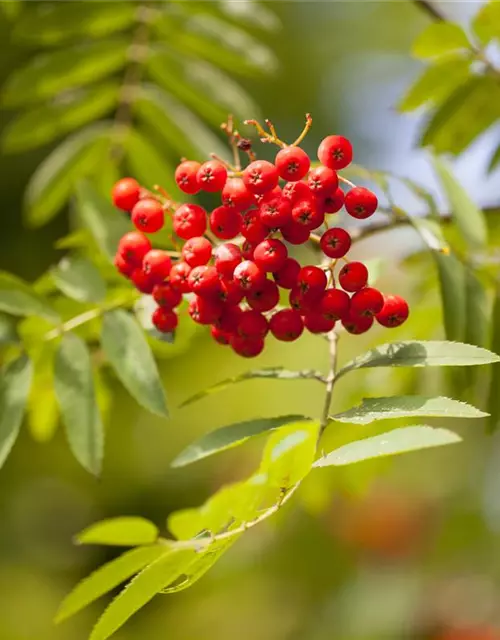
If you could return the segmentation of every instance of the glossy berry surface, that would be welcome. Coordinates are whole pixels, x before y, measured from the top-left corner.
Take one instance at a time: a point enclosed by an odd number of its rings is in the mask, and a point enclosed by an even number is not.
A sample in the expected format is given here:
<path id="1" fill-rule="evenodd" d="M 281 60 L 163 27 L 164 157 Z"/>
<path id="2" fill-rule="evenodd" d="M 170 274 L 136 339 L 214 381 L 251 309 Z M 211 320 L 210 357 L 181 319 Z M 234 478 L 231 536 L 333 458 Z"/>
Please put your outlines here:
<path id="1" fill-rule="evenodd" d="M 334 259 L 342 258 L 347 254 L 351 246 L 351 235 L 345 230 L 339 227 L 328 229 L 322 236 L 320 242 L 320 248 L 327 257 Z"/>
<path id="2" fill-rule="evenodd" d="M 196 194 L 201 190 L 197 180 L 197 173 L 200 167 L 200 163 L 195 161 L 184 161 L 176 169 L 174 176 L 177 185 L 185 194 Z"/>
<path id="3" fill-rule="evenodd" d="M 274 164 L 264 160 L 256 160 L 248 165 L 243 172 L 242 178 L 244 183 L 248 190 L 254 194 L 263 194 L 275 188 L 278 184 L 279 177 L 278 170 Z"/>
<path id="4" fill-rule="evenodd" d="M 147 233 L 154 233 L 162 229 L 164 222 L 164 213 L 162 205 L 157 200 L 150 198 L 146 198 L 139 201 L 134 207 L 131 214 L 131 218 L 134 225 L 138 230 Z"/>
<path id="5" fill-rule="evenodd" d="M 204 191 L 212 193 L 221 191 L 226 183 L 228 174 L 225 166 L 220 162 L 216 160 L 210 160 L 200 166 L 197 172 L 196 179 L 198 188 Z"/>
<path id="6" fill-rule="evenodd" d="M 275 159 L 275 164 L 281 178 L 291 182 L 300 180 L 305 177 L 310 167 L 310 159 L 306 152 L 299 147 L 290 146 L 279 151 Z"/>
<path id="7" fill-rule="evenodd" d="M 134 178 L 123 178 L 115 184 L 112 190 L 112 200 L 114 205 L 118 208 L 124 211 L 131 211 L 138 201 L 139 201 L 141 189 L 139 184 Z"/>
<path id="8" fill-rule="evenodd" d="M 384 298 L 384 303 L 382 309 L 377 313 L 376 318 L 379 324 L 385 327 L 391 328 L 399 326 L 405 322 L 409 315 L 409 307 L 407 301 L 402 297 L 395 295 L 386 295 Z"/>
<path id="9" fill-rule="evenodd" d="M 377 208 L 378 202 L 376 195 L 371 191 L 363 187 L 356 187 L 347 192 L 344 204 L 346 211 L 353 217 L 357 219 L 364 219 L 369 217 L 374 214 Z"/>
<path id="10" fill-rule="evenodd" d="M 323 165 L 329 168 L 337 171 L 343 169 L 349 165 L 353 158 L 353 151 L 351 143 L 344 137 L 337 135 L 332 135 L 325 138 L 321 143 L 318 149 L 318 158 Z"/>
<path id="11" fill-rule="evenodd" d="M 345 291 L 354 292 L 359 290 L 366 286 L 368 279 L 368 271 L 366 267 L 362 262 L 354 261 L 345 265 L 341 270 L 339 274 L 339 282 L 341 286 Z"/>
<path id="12" fill-rule="evenodd" d="M 177 236 L 185 240 L 198 236 L 202 236 L 205 232 L 207 227 L 206 211 L 201 206 L 193 204 L 183 204 L 177 209 L 173 215 L 173 228 Z"/>

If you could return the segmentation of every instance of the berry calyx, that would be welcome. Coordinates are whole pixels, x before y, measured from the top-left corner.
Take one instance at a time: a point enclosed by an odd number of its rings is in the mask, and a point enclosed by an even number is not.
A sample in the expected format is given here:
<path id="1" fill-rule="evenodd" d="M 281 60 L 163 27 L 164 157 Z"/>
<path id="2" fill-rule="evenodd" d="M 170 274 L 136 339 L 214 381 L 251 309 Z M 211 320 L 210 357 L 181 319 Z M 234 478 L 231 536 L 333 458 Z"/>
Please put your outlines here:
<path id="1" fill-rule="evenodd" d="M 321 143 L 318 149 L 318 158 L 323 165 L 331 169 L 336 170 L 344 169 L 346 167 L 350 164 L 353 158 L 353 150 L 350 141 L 343 137 L 338 135 L 332 135 L 325 138 Z"/>
<path id="2" fill-rule="evenodd" d="M 289 342 L 298 339 L 304 330 L 304 322 L 299 312 L 294 309 L 283 309 L 273 315 L 269 323 L 270 331 L 277 340 Z"/>
<path id="3" fill-rule="evenodd" d="M 269 228 L 264 225 L 261 221 L 259 214 L 257 210 L 252 209 L 241 215 L 241 234 L 248 240 L 253 243 L 257 244 L 264 240 L 270 232 Z"/>
<path id="4" fill-rule="evenodd" d="M 201 236 L 199 237 L 190 238 L 183 246 L 181 254 L 184 261 L 192 267 L 206 265 L 209 261 L 212 255 L 212 245 L 209 240 Z"/>
<path id="5" fill-rule="evenodd" d="M 366 267 L 363 263 L 356 261 L 347 263 L 340 271 L 339 274 L 339 282 L 341 286 L 345 291 L 354 292 L 359 290 L 366 286 L 368 279 L 368 271 Z"/>
<path id="6" fill-rule="evenodd" d="M 297 280 L 297 286 L 303 296 L 308 298 L 309 300 L 316 299 L 323 295 L 327 285 L 327 277 L 324 271 L 320 267 L 310 265 L 302 268 L 299 272 Z"/>
<path id="7" fill-rule="evenodd" d="M 227 169 L 222 163 L 216 160 L 210 160 L 200 166 L 197 172 L 196 179 L 198 187 L 204 191 L 211 193 L 221 191 L 226 183 L 227 179 Z"/>
<path id="8" fill-rule="evenodd" d="M 200 191 L 200 187 L 197 180 L 197 173 L 200 167 L 200 163 L 195 161 L 184 161 L 176 168 L 174 176 L 177 185 L 184 193 L 193 195 Z"/>
<path id="9" fill-rule="evenodd" d="M 279 177 L 278 170 L 274 164 L 264 160 L 256 160 L 248 165 L 243 172 L 243 181 L 248 190 L 254 194 L 261 195 L 275 188 L 278 184 Z"/>
<path id="10" fill-rule="evenodd" d="M 178 318 L 177 314 L 173 311 L 162 307 L 158 307 L 152 314 L 152 320 L 153 324 L 159 332 L 168 333 L 174 331 L 178 324 Z"/>
<path id="11" fill-rule="evenodd" d="M 301 225 L 309 231 L 317 229 L 324 221 L 324 214 L 317 208 L 314 198 L 310 200 L 302 200 L 295 204 L 292 209 L 292 218 L 295 223 Z"/>
<path id="12" fill-rule="evenodd" d="M 399 326 L 405 322 L 409 315 L 409 307 L 407 301 L 402 297 L 395 295 L 386 295 L 384 298 L 384 304 L 380 312 L 377 313 L 376 318 L 379 324 L 385 327 L 392 328 Z"/>
<path id="13" fill-rule="evenodd" d="M 363 187 L 355 187 L 346 193 L 344 205 L 348 213 L 353 217 L 357 219 L 364 219 L 369 217 L 374 214 L 378 206 L 378 201 L 376 195 L 371 191 Z"/>
<path id="14" fill-rule="evenodd" d="M 313 194 L 310 189 L 308 185 L 304 182 L 298 181 L 300 182 L 289 182 L 283 187 L 282 192 L 282 197 L 290 201 L 292 205 L 296 204 L 298 201 L 307 199 L 311 200 L 313 198 Z"/>
<path id="15" fill-rule="evenodd" d="M 118 254 L 128 263 L 137 267 L 142 266 L 142 262 L 144 257 L 152 247 L 151 243 L 147 237 L 140 232 L 133 231 L 125 234 L 121 239 L 118 245 Z"/>
<path id="16" fill-rule="evenodd" d="M 317 200 L 316 200 L 318 208 L 325 214 L 330 214 L 338 212 L 343 207 L 345 198 L 343 190 L 339 186 L 334 193 L 330 193 L 322 196 L 318 196 Z"/>
<path id="17" fill-rule="evenodd" d="M 121 210 L 130 212 L 139 200 L 141 189 L 140 185 L 134 178 L 123 178 L 114 185 L 112 191 L 112 200 L 114 205 Z"/>
<path id="18" fill-rule="evenodd" d="M 271 238 L 264 240 L 258 244 L 254 251 L 254 255 L 253 260 L 263 271 L 268 272 L 278 271 L 285 263 L 288 256 L 288 252 L 286 246 L 280 240 Z"/>
<path id="19" fill-rule="evenodd" d="M 350 301 L 350 312 L 353 317 L 362 316 L 373 316 L 380 313 L 384 305 L 384 298 L 380 291 L 371 287 L 365 287 L 353 295 Z"/>
<path id="20" fill-rule="evenodd" d="M 334 170 L 324 166 L 323 166 L 312 169 L 309 173 L 308 185 L 312 193 L 319 196 L 334 193 L 338 187 L 338 179 L 337 174 Z"/>
<path id="21" fill-rule="evenodd" d="M 290 146 L 283 149 L 278 152 L 275 159 L 275 164 L 281 178 L 291 182 L 300 180 L 308 173 L 310 166 L 310 159 L 306 152 L 299 147 Z"/>
<path id="22" fill-rule="evenodd" d="M 215 298 L 219 294 L 221 286 L 217 271 L 214 266 L 198 266 L 192 269 L 188 277 L 188 281 L 191 292 L 203 297 L 210 297 Z"/>
<path id="23" fill-rule="evenodd" d="M 262 269 L 258 267 L 256 263 L 250 260 L 245 260 L 236 266 L 233 276 L 234 279 L 238 284 L 242 290 L 248 293 L 262 286 L 266 278 L 266 274 Z"/>
<path id="24" fill-rule="evenodd" d="M 206 215 L 206 211 L 199 205 L 186 203 L 180 206 L 173 215 L 173 228 L 175 233 L 181 238 L 185 240 L 198 236 L 201 236 L 205 233 L 207 224 Z"/>
<path id="25" fill-rule="evenodd" d="M 351 246 L 351 238 L 348 232 L 342 228 L 338 227 L 329 229 L 321 236 L 320 245 L 321 249 L 326 256 L 335 259 L 341 258 L 347 254 Z"/>
<path id="26" fill-rule="evenodd" d="M 260 220 L 264 225 L 270 229 L 276 229 L 284 227 L 292 221 L 291 208 L 291 204 L 286 198 L 280 197 L 276 197 L 265 201 L 259 206 L 259 214 Z"/>

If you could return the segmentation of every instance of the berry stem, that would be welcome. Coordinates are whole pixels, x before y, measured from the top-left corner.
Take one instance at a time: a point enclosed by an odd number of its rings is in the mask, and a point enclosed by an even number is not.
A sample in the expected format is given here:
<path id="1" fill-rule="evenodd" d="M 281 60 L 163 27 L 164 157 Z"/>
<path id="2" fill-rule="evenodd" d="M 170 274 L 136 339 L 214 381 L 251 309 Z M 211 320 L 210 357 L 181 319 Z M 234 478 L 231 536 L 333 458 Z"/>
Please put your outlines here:
<path id="1" fill-rule="evenodd" d="M 308 133 L 312 126 L 312 117 L 310 113 L 306 113 L 306 122 L 303 130 L 297 139 L 293 142 L 291 146 L 298 146 L 304 139 Z"/>
<path id="2" fill-rule="evenodd" d="M 274 127 L 269 120 L 266 120 L 266 124 L 269 126 L 271 133 L 265 131 L 261 124 L 257 121 L 252 119 L 244 121 L 244 125 L 250 125 L 255 127 L 260 138 L 261 142 L 265 142 L 275 144 L 282 148 L 288 147 L 285 143 L 277 137 Z"/>
<path id="3" fill-rule="evenodd" d="M 228 117 L 227 122 L 221 125 L 221 129 L 227 134 L 229 141 L 230 146 L 233 154 L 233 165 L 230 169 L 236 172 L 240 172 L 242 168 L 241 163 L 239 152 L 238 143 L 240 137 L 238 133 L 234 128 L 234 118 L 232 114 L 229 114 Z M 228 167 L 227 163 L 223 163 L 227 165 Z"/>
<path id="4" fill-rule="evenodd" d="M 227 170 L 231 172 L 238 172 L 241 170 L 237 168 L 237 166 L 231 164 L 224 159 L 222 157 L 215 153 L 211 153 L 209 154 L 212 159 L 216 160 L 226 167 Z"/>
<path id="5" fill-rule="evenodd" d="M 356 188 L 356 185 L 354 183 L 340 175 L 339 173 L 338 176 L 339 181 L 345 184 L 351 188 L 351 189 Z"/>

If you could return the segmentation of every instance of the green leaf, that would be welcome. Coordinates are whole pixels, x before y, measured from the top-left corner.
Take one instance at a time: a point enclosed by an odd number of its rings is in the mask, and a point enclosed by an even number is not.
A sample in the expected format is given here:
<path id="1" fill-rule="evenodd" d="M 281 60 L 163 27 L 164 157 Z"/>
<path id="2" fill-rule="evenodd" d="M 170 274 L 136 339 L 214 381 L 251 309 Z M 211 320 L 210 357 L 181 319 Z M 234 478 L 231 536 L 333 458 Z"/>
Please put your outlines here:
<path id="1" fill-rule="evenodd" d="M 33 369 L 31 361 L 27 356 L 23 355 L 2 369 L 0 381 L 0 467 L 4 464 L 18 436 L 26 406 L 32 380 Z"/>
<path id="2" fill-rule="evenodd" d="M 24 66 L 15 70 L 9 77 L 3 88 L 1 95 L 1 102 L 4 107 L 13 108 L 28 104 L 41 102 L 62 92 L 72 89 L 78 89 L 110 75 L 124 66 L 126 62 L 129 39 L 125 37 L 120 38 L 116 37 L 98 42 L 90 42 L 72 47 L 37 55 Z"/>
<path id="3" fill-rule="evenodd" d="M 408 219 L 412 225 L 416 230 L 427 247 L 433 251 L 443 252 L 447 253 L 449 250 L 449 245 L 444 237 L 442 229 L 438 222 L 432 219 L 413 216 L 408 216 Z"/>
<path id="4" fill-rule="evenodd" d="M 179 406 L 184 407 L 197 401 L 207 396 L 222 390 L 230 386 L 247 380 L 259 378 L 268 379 L 295 380 L 313 379 L 317 380 L 321 380 L 322 376 L 321 372 L 312 370 L 294 371 L 287 370 L 281 367 L 271 367 L 258 370 L 252 370 L 224 380 L 215 384 L 208 388 L 191 396 Z"/>
<path id="5" fill-rule="evenodd" d="M 69 137 L 45 158 L 32 176 L 28 184 L 25 195 L 25 221 L 27 225 L 33 228 L 42 226 L 51 220 L 61 209 L 69 198 L 75 183 L 91 172 L 101 156 L 109 151 L 109 140 L 108 135 L 112 126 L 108 123 L 99 123 L 87 127 Z"/>
<path id="6" fill-rule="evenodd" d="M 119 83 L 109 82 L 74 93 L 69 100 L 59 103 L 42 105 L 31 109 L 19 115 L 12 119 L 2 133 L 2 150 L 7 153 L 18 153 L 44 145 L 104 116 L 114 108 L 117 102 L 119 94 Z"/>
<path id="7" fill-rule="evenodd" d="M 6 345 L 15 344 L 19 342 L 19 337 L 16 326 L 16 320 L 10 316 L 0 313 L 0 346 Z"/>
<path id="8" fill-rule="evenodd" d="M 27 412 L 27 421 L 31 436 L 38 442 L 48 442 L 56 432 L 59 420 L 59 412 L 54 389 L 54 359 L 56 348 L 55 341 L 41 341 L 29 350 L 34 366 L 34 376 L 28 401 Z"/>
<path id="9" fill-rule="evenodd" d="M 445 59 L 441 60 L 426 68 L 400 101 L 398 105 L 399 110 L 403 112 L 410 112 L 429 103 L 435 106 L 440 104 L 462 83 L 468 78 L 470 63 L 470 58 L 459 57 L 457 58 Z"/>
<path id="10" fill-rule="evenodd" d="M 166 549 L 165 554 L 141 571 L 110 604 L 97 623 L 92 632 L 89 640 L 105 640 L 118 630 L 130 617 L 145 605 L 156 595 L 173 583 L 183 574 L 196 557 L 196 551 L 183 549 Z"/>
<path id="11" fill-rule="evenodd" d="M 128 391 L 141 405 L 153 413 L 161 416 L 168 417 L 168 412 L 165 394 L 156 364 L 151 350 L 143 332 L 134 318 L 128 313 L 122 310 L 115 310 L 105 314 L 102 327 L 101 342 L 105 355 L 112 366 L 117 376 Z"/>
<path id="12" fill-rule="evenodd" d="M 152 522 L 141 517 L 119 517 L 99 522 L 90 526 L 76 536 L 75 541 L 79 544 L 93 544 L 119 546 L 132 546 L 152 544 L 156 542 L 159 534 L 158 529 Z"/>
<path id="13" fill-rule="evenodd" d="M 446 429 L 432 427 L 424 425 L 401 428 L 382 434 L 347 444 L 331 452 L 314 463 L 313 467 L 342 466 L 360 462 L 374 458 L 393 455 L 460 442 L 461 438 L 457 434 Z"/>
<path id="14" fill-rule="evenodd" d="M 490 422 L 490 426 L 489 430 L 492 432 L 497 430 L 500 426 L 500 363 L 496 363 L 492 366 L 488 403 L 488 410 L 491 415 Z M 492 317 L 492 329 L 491 348 L 496 351 L 500 351 L 500 288 L 496 289 Z"/>
<path id="15" fill-rule="evenodd" d="M 337 379 L 351 371 L 366 368 L 393 366 L 417 367 L 434 366 L 471 366 L 482 365 L 500 361 L 500 356 L 488 350 L 459 342 L 443 341 L 402 341 L 381 345 L 356 358 L 341 368 L 337 375 Z"/>
<path id="16" fill-rule="evenodd" d="M 190 508 L 176 511 L 170 514 L 167 519 L 167 528 L 174 537 L 179 540 L 185 540 L 193 538 L 205 530 L 205 524 L 202 510 L 197 508 Z"/>
<path id="17" fill-rule="evenodd" d="M 12 20 L 18 16 L 21 9 L 21 0 L 5 0 L 0 3 L 0 10 L 5 16 L 8 20 Z"/>
<path id="18" fill-rule="evenodd" d="M 16 22 L 12 34 L 16 40 L 42 45 L 56 45 L 67 41 L 71 43 L 80 37 L 84 36 L 98 39 L 118 31 L 123 30 L 133 24 L 136 16 L 136 6 L 132 3 L 98 3 L 75 4 L 55 3 L 49 6 L 44 3 L 28 3 L 24 12 Z"/>
<path id="19" fill-rule="evenodd" d="M 275 433 L 269 438 L 263 453 L 260 471 L 267 475 L 270 485 L 281 489 L 288 489 L 300 481 L 309 473 L 315 458 L 317 446 L 319 429 L 319 422 L 298 422 L 288 425 L 282 430 Z"/>
<path id="20" fill-rule="evenodd" d="M 486 288 L 479 278 L 476 275 L 472 269 L 466 268 L 466 316 L 465 339 L 467 343 L 482 347 L 486 346 L 488 341 L 489 317 L 490 314 L 488 296 Z"/>
<path id="21" fill-rule="evenodd" d="M 0 272 L 0 310 L 13 315 L 20 316 L 30 316 L 32 315 L 43 318 L 51 322 L 56 323 L 60 321 L 58 314 L 53 310 L 45 299 L 39 295 L 25 282 L 13 275 L 6 272 Z"/>
<path id="22" fill-rule="evenodd" d="M 480 249 L 484 249 L 487 244 L 487 228 L 484 214 L 479 207 L 477 207 L 463 187 L 455 178 L 446 162 L 438 157 L 432 157 L 432 164 L 447 198 L 453 218 L 457 225 L 465 242 L 471 250 Z"/>
<path id="23" fill-rule="evenodd" d="M 458 24 L 443 21 L 430 24 L 415 40 L 412 47 L 412 53 L 415 57 L 424 59 L 436 57 L 462 50 L 472 48 L 464 31 Z"/>
<path id="24" fill-rule="evenodd" d="M 461 262 L 452 254 L 447 255 L 442 253 L 434 252 L 433 257 L 437 265 L 442 303 L 443 315 L 446 337 L 450 340 L 465 340 L 465 329 L 466 311 L 465 306 L 466 302 L 465 297 L 465 269 Z"/>
<path id="25" fill-rule="evenodd" d="M 103 457 L 104 439 L 103 428 L 96 401 L 90 354 L 84 340 L 73 334 L 66 334 L 60 344 L 55 359 L 54 381 L 56 396 L 58 400 L 70 447 L 76 458 L 84 468 L 95 475 L 99 474 Z"/>
<path id="26" fill-rule="evenodd" d="M 472 29 L 480 41 L 482 45 L 488 44 L 491 40 L 500 38 L 500 3 L 496 1 L 488 1 L 479 9 L 472 22 Z"/>
<path id="27" fill-rule="evenodd" d="M 488 167 L 488 171 L 489 173 L 493 171 L 497 168 L 500 163 L 500 144 L 496 149 L 490 160 Z"/>
<path id="28" fill-rule="evenodd" d="M 218 429 L 207 434 L 194 443 L 190 445 L 175 458 L 171 465 L 173 467 L 182 467 L 217 453 L 234 447 L 244 443 L 249 439 L 260 434 L 282 428 L 284 425 L 301 420 L 308 420 L 303 416 L 289 415 L 271 418 L 263 418 L 237 423 Z"/>
<path id="29" fill-rule="evenodd" d="M 96 267 L 88 260 L 82 257 L 66 257 L 61 260 L 58 265 L 51 270 L 53 279 L 57 287 L 66 295 L 71 298 L 81 302 L 101 302 L 104 298 L 106 294 L 106 287 L 105 283 Z"/>
<path id="30" fill-rule="evenodd" d="M 80 582 L 66 597 L 61 604 L 56 615 L 55 622 L 59 623 L 68 618 L 130 578 L 165 554 L 165 548 L 161 545 L 141 547 L 127 551 L 115 559 L 105 564 Z"/>
<path id="31" fill-rule="evenodd" d="M 333 421 L 357 424 L 368 424 L 374 421 L 407 417 L 419 417 L 424 416 L 428 417 L 461 418 L 480 418 L 489 415 L 472 406 L 454 399 L 443 397 L 405 396 L 398 396 L 394 397 L 363 398 L 361 405 L 330 417 Z"/>
<path id="32" fill-rule="evenodd" d="M 125 148 L 127 156 L 127 163 L 131 172 L 137 179 L 142 184 L 146 187 L 151 189 L 156 185 L 162 185 L 170 194 L 179 192 L 173 177 L 174 173 L 173 168 L 167 160 L 160 154 L 149 140 L 136 130 L 131 130 L 128 134 L 125 141 Z"/>

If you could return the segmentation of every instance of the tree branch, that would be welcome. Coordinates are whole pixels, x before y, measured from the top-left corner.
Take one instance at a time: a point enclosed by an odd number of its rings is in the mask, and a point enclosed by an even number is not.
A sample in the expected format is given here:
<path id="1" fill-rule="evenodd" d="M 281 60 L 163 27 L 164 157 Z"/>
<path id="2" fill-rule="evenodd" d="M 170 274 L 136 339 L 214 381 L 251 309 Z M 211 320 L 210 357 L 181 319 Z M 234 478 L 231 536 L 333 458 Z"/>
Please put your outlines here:
<path id="1" fill-rule="evenodd" d="M 328 375 L 326 379 L 326 391 L 320 423 L 319 441 L 328 423 L 329 415 L 332 399 L 333 391 L 336 379 L 337 359 L 337 345 L 339 336 L 334 329 L 328 334 L 329 350 L 329 354 L 330 362 Z"/>
<path id="2" fill-rule="evenodd" d="M 414 4 L 420 9 L 428 15 L 432 20 L 437 21 L 444 21 L 446 18 L 435 5 L 434 3 L 428 0 L 413 0 Z"/>

